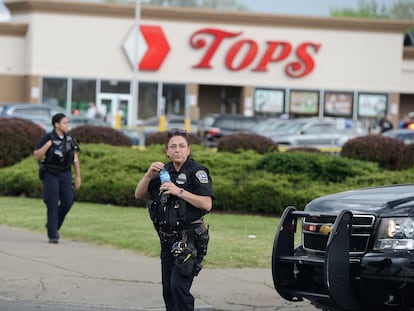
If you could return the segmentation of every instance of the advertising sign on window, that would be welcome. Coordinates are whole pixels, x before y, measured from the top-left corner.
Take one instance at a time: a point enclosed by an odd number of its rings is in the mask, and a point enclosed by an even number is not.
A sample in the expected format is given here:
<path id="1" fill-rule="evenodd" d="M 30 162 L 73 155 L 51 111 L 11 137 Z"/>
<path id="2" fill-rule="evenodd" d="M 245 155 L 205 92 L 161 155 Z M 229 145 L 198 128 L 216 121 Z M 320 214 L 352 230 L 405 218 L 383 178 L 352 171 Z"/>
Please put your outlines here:
<path id="1" fill-rule="evenodd" d="M 284 109 L 284 103 L 285 95 L 284 91 L 280 90 L 268 89 L 255 89 L 254 96 L 254 106 L 256 112 L 277 113 L 283 113 Z"/>
<path id="2" fill-rule="evenodd" d="M 363 117 L 380 117 L 386 114 L 387 94 L 367 94 L 359 93 L 358 96 L 358 116 Z"/>
<path id="3" fill-rule="evenodd" d="M 292 91 L 290 95 L 290 112 L 296 114 L 303 114 L 316 115 L 318 112 L 319 98 L 319 94 L 317 91 L 311 92 L 313 91 Z"/>
<path id="4" fill-rule="evenodd" d="M 325 92 L 324 101 L 324 115 L 330 116 L 347 117 L 352 117 L 353 93 L 339 92 Z"/>

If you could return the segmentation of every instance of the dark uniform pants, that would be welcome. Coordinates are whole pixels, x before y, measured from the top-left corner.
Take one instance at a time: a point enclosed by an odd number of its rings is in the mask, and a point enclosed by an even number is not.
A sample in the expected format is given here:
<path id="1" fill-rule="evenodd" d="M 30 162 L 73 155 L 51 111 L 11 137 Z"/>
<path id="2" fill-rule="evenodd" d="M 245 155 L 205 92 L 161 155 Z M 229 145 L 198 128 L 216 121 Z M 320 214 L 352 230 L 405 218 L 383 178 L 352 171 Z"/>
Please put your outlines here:
<path id="1" fill-rule="evenodd" d="M 46 172 L 43 181 L 43 199 L 47 207 L 47 222 L 48 238 L 59 238 L 58 231 L 62 225 L 66 216 L 73 204 L 74 198 L 72 183 L 72 176 L 70 171 L 69 171 L 58 174 L 57 176 Z"/>
<path id="2" fill-rule="evenodd" d="M 173 243 L 167 242 L 161 242 L 161 256 L 162 274 L 163 296 L 167 311 L 194 311 L 194 298 L 190 291 L 191 286 L 193 282 L 194 276 L 183 276 L 178 268 L 174 263 L 176 258 L 171 253 Z"/>

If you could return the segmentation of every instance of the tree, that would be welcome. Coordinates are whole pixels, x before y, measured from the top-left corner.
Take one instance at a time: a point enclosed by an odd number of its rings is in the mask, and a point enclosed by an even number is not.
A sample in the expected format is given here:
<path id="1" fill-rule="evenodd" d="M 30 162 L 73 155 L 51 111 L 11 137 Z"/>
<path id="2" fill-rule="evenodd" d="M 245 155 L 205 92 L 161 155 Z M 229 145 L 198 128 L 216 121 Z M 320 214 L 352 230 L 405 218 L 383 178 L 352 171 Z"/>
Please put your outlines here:
<path id="1" fill-rule="evenodd" d="M 395 18 L 411 20 L 414 20 L 414 3 L 411 1 L 406 0 L 404 1 L 400 1 L 398 2 L 390 9 L 391 17 Z"/>
<path id="2" fill-rule="evenodd" d="M 358 9 L 354 10 L 354 9 L 347 8 L 341 9 L 337 7 L 330 10 L 331 16 L 360 17 L 365 18 L 374 18 L 397 19 L 403 19 L 414 20 L 414 2 L 411 0 L 399 0 L 395 1 L 392 5 L 379 5 L 376 0 L 359 0 L 358 5 Z"/>

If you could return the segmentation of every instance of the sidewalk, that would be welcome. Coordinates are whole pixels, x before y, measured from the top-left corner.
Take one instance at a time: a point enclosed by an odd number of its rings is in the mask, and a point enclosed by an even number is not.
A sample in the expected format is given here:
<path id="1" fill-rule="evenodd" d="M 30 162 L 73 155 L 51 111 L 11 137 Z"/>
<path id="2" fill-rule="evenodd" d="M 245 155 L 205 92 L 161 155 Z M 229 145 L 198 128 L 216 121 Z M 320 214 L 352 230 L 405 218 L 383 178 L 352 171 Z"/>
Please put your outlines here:
<path id="1" fill-rule="evenodd" d="M 46 235 L 0 225 L 0 302 L 23 302 L 38 305 L 61 305 L 90 307 L 99 310 L 111 309 L 160 311 L 164 309 L 161 290 L 159 259 L 142 256 L 132 252 L 103 247 L 64 239 L 57 245 L 47 243 Z M 201 311 L 250 311 L 257 310 L 264 311 L 279 310 L 312 311 L 317 310 L 307 302 L 291 303 L 280 298 L 273 287 L 270 269 L 203 269 L 194 282 L 192 291 L 196 299 L 196 310 Z"/>

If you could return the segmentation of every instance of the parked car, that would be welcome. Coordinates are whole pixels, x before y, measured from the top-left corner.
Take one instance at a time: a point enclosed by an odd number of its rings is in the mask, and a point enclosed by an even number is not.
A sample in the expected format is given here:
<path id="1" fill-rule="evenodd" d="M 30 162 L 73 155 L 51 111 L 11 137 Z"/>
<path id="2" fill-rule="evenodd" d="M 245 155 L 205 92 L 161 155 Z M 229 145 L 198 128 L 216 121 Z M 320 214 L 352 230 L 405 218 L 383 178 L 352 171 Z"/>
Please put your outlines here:
<path id="1" fill-rule="evenodd" d="M 144 143 L 142 143 L 145 139 L 141 130 L 137 129 L 125 128 L 121 128 L 120 131 L 126 135 L 130 140 L 133 146 L 138 146 Z"/>
<path id="2" fill-rule="evenodd" d="M 289 121 L 288 119 L 272 118 L 268 118 L 270 119 L 263 120 L 258 123 L 252 127 L 249 131 L 256 134 L 260 135 L 265 136 L 269 133 L 275 132 L 281 125 Z"/>
<path id="3" fill-rule="evenodd" d="M 291 301 L 309 300 L 315 306 L 324 310 L 338 311 L 351 310 L 356 311 L 379 310 L 414 310 L 414 189 L 414 184 L 406 184 L 374 187 L 347 191 L 320 197 L 309 202 L 302 211 L 291 206 L 286 208 L 283 213 L 275 235 L 272 257 L 272 273 L 275 289 L 283 299 Z M 301 237 L 299 244 L 294 246 L 296 230 Z"/>
<path id="4" fill-rule="evenodd" d="M 54 129 L 51 123 L 51 120 L 52 119 L 39 116 L 35 116 L 25 115 L 21 114 L 21 115 L 14 116 L 0 115 L 0 117 L 11 118 L 18 118 L 27 120 L 32 122 L 41 127 L 45 132 L 49 132 Z"/>
<path id="5" fill-rule="evenodd" d="M 152 118 L 145 119 L 140 126 L 144 132 L 144 136 L 146 137 L 150 134 L 154 133 L 159 132 L 160 128 L 160 117 L 150 117 Z M 172 128 L 176 128 L 185 129 L 185 116 L 181 115 L 165 115 L 165 127 L 167 130 Z M 198 127 L 198 120 L 191 120 L 190 125 L 190 133 L 197 133 Z"/>
<path id="6" fill-rule="evenodd" d="M 69 116 L 71 114 L 67 112 L 64 108 L 56 105 L 43 104 L 21 103 L 9 103 L 5 104 L 0 104 L 0 115 L 5 116 L 22 116 L 20 117 L 34 116 L 43 117 L 51 119 L 52 116 L 57 113 L 63 113 Z"/>
<path id="7" fill-rule="evenodd" d="M 398 139 L 402 141 L 406 144 L 409 144 L 414 143 L 414 130 L 412 129 L 407 128 L 403 129 L 396 129 L 387 131 L 381 134 L 385 137 L 389 137 Z"/>
<path id="8" fill-rule="evenodd" d="M 264 133 L 263 135 L 269 137 L 280 145 L 293 146 L 329 147 L 340 147 L 351 138 L 362 135 L 368 134 L 368 128 L 365 128 L 361 122 L 353 120 L 340 118 L 312 118 L 301 118 L 288 120 L 279 126 L 273 131 Z"/>
<path id="9" fill-rule="evenodd" d="M 69 118 L 70 126 L 72 128 L 82 125 L 88 125 L 103 126 L 107 126 L 111 127 L 111 124 L 102 120 L 95 118 L 91 118 L 84 116 L 72 116 L 72 114 Z"/>
<path id="10" fill-rule="evenodd" d="M 232 134 L 240 132 L 249 132 L 253 126 L 257 125 L 261 121 L 265 119 L 255 116 L 246 116 L 235 114 L 207 114 L 200 122 L 198 134 L 203 140 L 203 144 L 209 147 L 215 147 L 221 137 L 225 135 Z"/>

